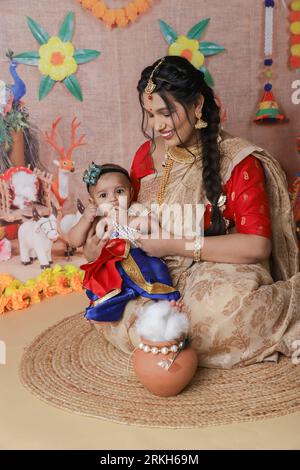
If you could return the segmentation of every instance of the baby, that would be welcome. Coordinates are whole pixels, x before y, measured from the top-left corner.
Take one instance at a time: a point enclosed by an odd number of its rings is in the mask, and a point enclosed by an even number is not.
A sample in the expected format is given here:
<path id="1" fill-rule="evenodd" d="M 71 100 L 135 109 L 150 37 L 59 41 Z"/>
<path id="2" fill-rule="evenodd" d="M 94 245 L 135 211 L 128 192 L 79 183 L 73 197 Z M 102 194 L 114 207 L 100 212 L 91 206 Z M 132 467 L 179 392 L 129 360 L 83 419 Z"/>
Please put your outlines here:
<path id="1" fill-rule="evenodd" d="M 83 179 L 86 184 L 89 195 L 89 203 L 82 217 L 69 233 L 69 240 L 73 246 L 82 246 L 86 241 L 89 231 L 93 232 L 102 240 L 107 240 L 100 250 L 100 254 L 96 260 L 80 267 L 86 272 L 83 283 L 86 288 L 90 303 L 85 315 L 87 319 L 99 322 L 118 321 L 122 316 L 125 307 L 128 301 L 139 296 L 143 296 L 151 299 L 177 301 L 181 295 L 173 288 L 171 279 L 165 262 L 155 257 L 147 256 L 145 252 L 135 246 L 135 233 L 149 233 L 154 226 L 158 227 L 158 222 L 155 216 L 151 215 L 149 210 L 140 203 L 132 202 L 134 195 L 129 174 L 126 170 L 118 165 L 112 164 L 97 165 L 93 162 L 84 174 Z"/>
<path id="2" fill-rule="evenodd" d="M 97 165 L 93 162 L 84 174 L 83 179 L 87 186 L 87 190 L 89 194 L 89 202 L 79 222 L 73 227 L 69 233 L 69 239 L 73 247 L 83 246 L 86 241 L 88 232 L 92 230 L 101 240 L 106 233 L 111 239 L 116 238 L 122 238 L 127 239 L 135 246 L 134 236 L 138 231 L 143 234 L 148 233 L 152 227 L 158 224 L 157 220 L 146 207 L 139 203 L 132 203 L 134 193 L 127 170 L 118 165 L 112 164 Z"/>

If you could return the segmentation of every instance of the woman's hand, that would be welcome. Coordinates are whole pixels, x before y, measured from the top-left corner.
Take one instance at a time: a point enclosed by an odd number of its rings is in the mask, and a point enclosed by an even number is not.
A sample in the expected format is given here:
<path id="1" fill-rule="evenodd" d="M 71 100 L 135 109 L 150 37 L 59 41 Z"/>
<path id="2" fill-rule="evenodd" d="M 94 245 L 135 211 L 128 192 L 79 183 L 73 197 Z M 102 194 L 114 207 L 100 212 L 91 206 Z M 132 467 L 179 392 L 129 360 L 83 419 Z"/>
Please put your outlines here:
<path id="1" fill-rule="evenodd" d="M 147 255 L 161 258 L 172 254 L 172 243 L 174 240 L 169 232 L 159 227 L 159 231 L 152 232 L 147 238 L 140 234 L 136 236 L 136 242 L 137 246 L 143 250 Z"/>

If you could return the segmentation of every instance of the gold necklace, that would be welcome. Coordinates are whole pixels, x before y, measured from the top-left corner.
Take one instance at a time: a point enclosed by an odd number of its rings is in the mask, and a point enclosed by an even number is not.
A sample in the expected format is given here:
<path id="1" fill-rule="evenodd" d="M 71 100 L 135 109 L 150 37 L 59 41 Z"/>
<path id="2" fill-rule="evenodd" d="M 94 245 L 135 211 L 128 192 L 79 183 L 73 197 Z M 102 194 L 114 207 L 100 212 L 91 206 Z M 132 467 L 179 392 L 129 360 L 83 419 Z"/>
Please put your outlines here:
<path id="1" fill-rule="evenodd" d="M 187 148 L 175 146 L 176 147 L 170 147 L 167 151 L 167 156 L 168 156 L 174 161 L 180 163 L 189 164 L 194 163 L 197 158 L 199 158 L 199 149 L 198 145 L 192 145 L 194 146 L 187 147 Z"/>
<path id="2" fill-rule="evenodd" d="M 168 149 L 166 153 L 163 173 L 157 198 L 158 204 L 160 205 L 163 203 L 165 191 L 174 162 L 186 164 L 193 164 L 196 160 L 200 158 L 198 145 L 194 145 L 187 148 L 175 146 Z"/>

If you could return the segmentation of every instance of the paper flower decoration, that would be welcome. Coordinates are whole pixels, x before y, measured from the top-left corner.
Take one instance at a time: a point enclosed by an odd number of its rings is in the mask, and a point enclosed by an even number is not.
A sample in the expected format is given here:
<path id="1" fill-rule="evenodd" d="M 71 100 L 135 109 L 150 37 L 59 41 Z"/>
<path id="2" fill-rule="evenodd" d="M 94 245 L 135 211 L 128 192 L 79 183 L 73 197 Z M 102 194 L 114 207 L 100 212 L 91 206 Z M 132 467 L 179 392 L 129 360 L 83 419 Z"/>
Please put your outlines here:
<path id="1" fill-rule="evenodd" d="M 27 16 L 27 23 L 33 35 L 40 45 L 38 52 L 34 51 L 29 51 L 15 55 L 13 58 L 14 62 L 20 63 L 33 66 L 38 66 L 40 72 L 43 76 L 40 83 L 39 92 L 39 100 L 43 99 L 51 90 L 56 82 L 63 82 L 72 95 L 79 100 L 83 100 L 81 89 L 75 74 L 79 65 L 93 60 L 100 55 L 99 51 L 87 49 L 75 49 L 71 41 L 72 39 L 74 27 L 74 13 L 69 12 L 66 16 L 57 36 L 50 37 L 48 33 L 37 23 L 31 18 Z"/>
<path id="2" fill-rule="evenodd" d="M 168 51 L 169 55 L 175 55 L 184 57 L 192 63 L 195 67 L 203 72 L 205 77 L 206 83 L 210 86 L 214 86 L 213 78 L 205 65 L 205 57 L 215 55 L 226 50 L 225 48 L 213 42 L 199 42 L 200 36 L 201 38 L 210 20 L 210 17 L 201 21 L 192 27 L 185 36 L 180 34 L 179 37 L 173 28 L 163 21 L 159 20 L 160 29 L 165 39 L 169 45 L 169 49 Z"/>
<path id="3" fill-rule="evenodd" d="M 74 58 L 74 48 L 71 42 L 64 42 L 58 37 L 51 37 L 47 43 L 42 45 L 39 49 L 40 60 L 38 66 L 42 75 L 49 75 L 52 80 L 57 81 L 61 81 L 76 72 L 78 66 Z"/>

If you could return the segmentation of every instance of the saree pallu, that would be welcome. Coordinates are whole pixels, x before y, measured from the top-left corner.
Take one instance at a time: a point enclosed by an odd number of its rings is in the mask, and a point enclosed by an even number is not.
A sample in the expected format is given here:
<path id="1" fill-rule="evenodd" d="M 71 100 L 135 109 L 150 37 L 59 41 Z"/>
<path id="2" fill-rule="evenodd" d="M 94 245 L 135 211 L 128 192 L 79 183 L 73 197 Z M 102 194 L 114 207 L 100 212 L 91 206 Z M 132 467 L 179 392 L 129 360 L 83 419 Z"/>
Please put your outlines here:
<path id="1" fill-rule="evenodd" d="M 193 263 L 192 259 L 175 256 L 168 256 L 164 258 L 168 266 L 174 287 L 180 291 L 184 310 L 190 319 L 190 336 L 199 356 L 199 365 L 204 367 L 227 368 L 248 365 L 266 360 L 276 360 L 279 352 L 290 356 L 295 350 L 295 340 L 300 339 L 300 279 L 298 250 L 293 219 L 285 175 L 278 162 L 263 150 L 242 139 L 226 136 L 219 145 L 222 154 L 221 169 L 222 180 L 226 184 L 234 167 L 250 154 L 259 159 L 264 169 L 270 204 L 270 211 L 272 227 L 272 253 L 269 262 L 250 264 L 215 263 L 209 262 Z M 205 196 L 202 189 L 202 165 L 201 158 L 191 164 L 174 164 L 165 193 L 165 202 L 169 204 L 180 204 L 205 202 Z M 127 303 L 122 320 L 116 325 L 105 327 L 103 331 L 108 340 L 126 353 L 130 353 L 139 342 L 135 327 L 136 310 L 149 299 L 136 298 Z M 138 201 L 150 208 L 151 203 L 155 203 L 162 174 L 147 176 L 141 179 Z"/>

